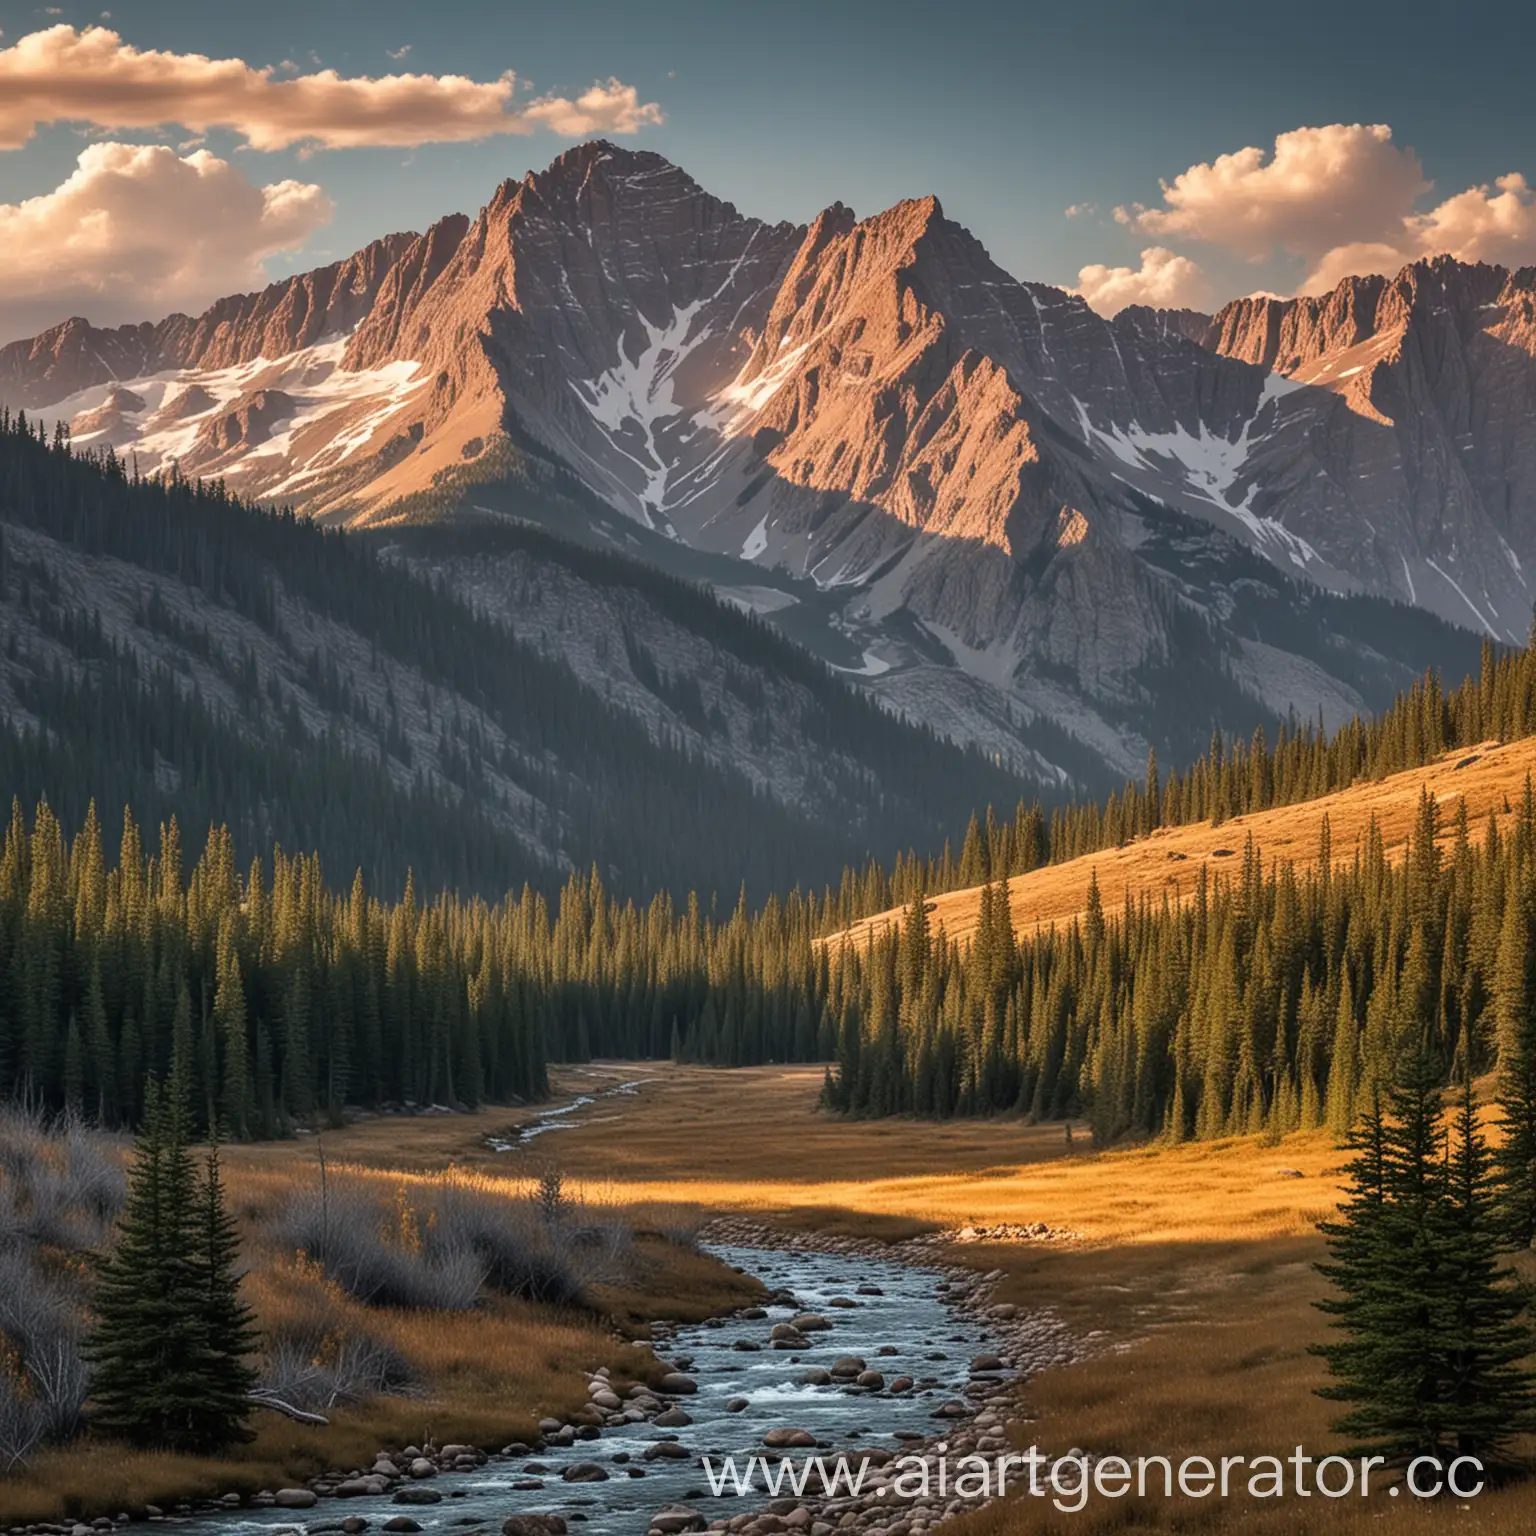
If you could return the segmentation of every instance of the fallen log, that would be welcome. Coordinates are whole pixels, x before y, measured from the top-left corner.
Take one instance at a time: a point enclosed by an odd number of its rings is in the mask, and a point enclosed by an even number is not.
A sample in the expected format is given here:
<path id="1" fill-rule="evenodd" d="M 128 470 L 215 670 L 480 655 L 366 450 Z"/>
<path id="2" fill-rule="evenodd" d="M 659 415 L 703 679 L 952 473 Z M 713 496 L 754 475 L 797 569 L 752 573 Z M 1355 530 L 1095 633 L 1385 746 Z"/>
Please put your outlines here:
<path id="1" fill-rule="evenodd" d="M 300 1409 L 269 1394 L 258 1391 L 253 1391 L 248 1394 L 249 1400 L 253 1406 L 272 1410 L 300 1423 L 316 1426 L 327 1426 L 330 1422 L 324 1415 Z"/>

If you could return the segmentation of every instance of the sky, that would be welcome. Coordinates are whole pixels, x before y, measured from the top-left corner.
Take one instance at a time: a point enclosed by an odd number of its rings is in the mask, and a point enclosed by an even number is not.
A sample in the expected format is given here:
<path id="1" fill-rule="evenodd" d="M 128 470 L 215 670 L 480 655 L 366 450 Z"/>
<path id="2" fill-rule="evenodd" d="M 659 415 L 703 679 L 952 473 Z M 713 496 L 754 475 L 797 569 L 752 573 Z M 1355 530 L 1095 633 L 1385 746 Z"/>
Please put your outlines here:
<path id="1" fill-rule="evenodd" d="M 1521 5 L 1472 0 L 1451 12 L 1368 0 L 1295 0 L 1282 9 L 1239 3 L 1019 3 L 804 0 L 579 0 L 537 5 L 518 0 L 262 0 L 258 5 L 148 0 L 40 7 L 0 0 L 0 342 L 79 313 L 104 324 L 156 317 L 344 256 L 374 237 L 480 207 L 500 180 L 540 168 L 580 138 L 598 135 L 664 154 L 747 214 L 803 222 L 837 199 L 869 215 L 902 198 L 932 194 L 1016 276 L 1076 289 L 1105 314 L 1133 301 L 1210 308 L 1246 292 L 1322 292 L 1350 273 L 1388 270 L 1437 251 L 1507 264 L 1536 263 L 1536 96 L 1528 86 L 1533 24 Z"/>

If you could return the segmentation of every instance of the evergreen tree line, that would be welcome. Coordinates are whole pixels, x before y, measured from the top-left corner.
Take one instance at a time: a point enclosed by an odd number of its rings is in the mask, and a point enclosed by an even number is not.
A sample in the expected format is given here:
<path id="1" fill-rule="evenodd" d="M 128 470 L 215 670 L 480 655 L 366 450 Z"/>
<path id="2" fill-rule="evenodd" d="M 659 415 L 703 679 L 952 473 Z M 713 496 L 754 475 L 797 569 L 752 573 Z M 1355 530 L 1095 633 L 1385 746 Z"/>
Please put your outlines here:
<path id="1" fill-rule="evenodd" d="M 73 837 L 44 802 L 29 823 L 14 802 L 0 858 L 0 1086 L 12 1095 L 116 1127 L 140 1124 L 147 1074 L 187 1083 L 194 1126 L 238 1138 L 274 1136 L 358 1105 L 472 1105 L 542 1096 L 546 1059 L 679 1056 L 734 1066 L 780 1058 L 826 1059 L 836 1040 L 826 1011 L 830 954 L 814 938 L 824 913 L 818 903 L 794 896 L 750 914 L 744 896 L 724 915 L 691 900 L 679 911 L 664 892 L 644 907 L 612 898 L 598 874 L 570 878 L 553 905 L 530 887 L 496 905 L 448 894 L 420 901 L 411 880 L 398 903 L 376 898 L 359 872 L 345 894 L 328 889 L 318 856 L 274 854 L 240 870 L 229 829 L 214 829 L 189 875 L 177 821 L 162 824 L 154 852 L 127 811 L 114 864 L 93 806 Z"/>
<path id="2" fill-rule="evenodd" d="M 1245 744 L 1213 735 L 1208 751 L 1186 770 L 1162 773 L 1153 751 L 1144 781 L 1130 780 L 1103 800 L 1045 808 L 1039 802 L 1018 804 L 1010 820 L 991 809 L 972 817 L 958 855 L 947 845 L 936 858 L 908 851 L 888 870 L 876 863 L 845 872 L 828 917 L 830 933 L 872 913 L 909 904 L 918 890 L 933 894 L 972 887 L 1125 844 L 1162 828 L 1210 821 L 1218 825 L 1234 817 L 1319 798 L 1357 783 L 1422 766 L 1448 751 L 1468 751 L 1488 740 L 1510 741 L 1536 733 L 1536 651 L 1503 651 L 1484 641 L 1479 671 L 1447 694 L 1433 670 L 1398 696 L 1389 708 L 1372 719 L 1353 718 L 1330 736 L 1317 724 L 1281 723 L 1272 746 L 1261 726 Z"/>
<path id="3" fill-rule="evenodd" d="M 1014 934 L 1006 879 L 983 886 L 978 927 L 968 948 L 933 932 L 921 893 L 896 923 L 862 945 L 838 943 L 826 1009 L 839 1018 L 838 1057 L 825 1089 L 830 1104 L 853 1113 L 954 1115 L 1017 1111 L 1039 1118 L 1088 1115 L 1099 1140 L 1162 1134 L 1177 1140 L 1327 1125 L 1342 1137 L 1368 1101 L 1387 1090 L 1404 1043 L 1422 1031 L 1441 1076 L 1518 1061 L 1536 1004 L 1531 941 L 1536 899 L 1536 799 L 1529 781 L 1503 829 L 1492 813 L 1481 845 L 1474 844 L 1464 799 L 1446 829 L 1435 799 L 1423 793 L 1405 859 L 1393 866 L 1374 820 L 1349 861 L 1337 863 L 1326 817 L 1313 865 L 1265 861 L 1250 834 L 1234 874 L 1213 877 L 1202 864 L 1191 891 L 1144 896 L 1108 913 L 1091 878 L 1081 918 L 1020 939 Z M 1532 1068 L 1525 1138 L 1536 1155 L 1536 1072 Z"/>

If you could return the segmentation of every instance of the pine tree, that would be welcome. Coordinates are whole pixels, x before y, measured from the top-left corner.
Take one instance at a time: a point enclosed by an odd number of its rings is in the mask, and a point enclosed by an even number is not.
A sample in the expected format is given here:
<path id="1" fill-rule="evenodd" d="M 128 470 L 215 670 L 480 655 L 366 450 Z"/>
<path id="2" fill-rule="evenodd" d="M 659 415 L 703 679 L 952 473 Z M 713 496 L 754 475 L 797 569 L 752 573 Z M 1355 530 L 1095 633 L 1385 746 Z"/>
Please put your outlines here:
<path id="1" fill-rule="evenodd" d="M 93 1367 L 94 1425 L 138 1444 L 175 1449 L 192 1449 L 199 1402 L 206 1383 L 203 1370 L 204 1332 L 199 1309 L 192 1304 L 196 1195 L 194 1171 L 186 1145 L 184 1123 L 154 1082 L 150 1083 L 129 1181 L 128 1199 L 114 1249 L 101 1263 L 95 1299 L 96 1324 L 86 1350 Z"/>
<path id="2" fill-rule="evenodd" d="M 1506 1456 L 1510 1439 L 1532 1426 L 1533 1419 L 1532 1375 L 1521 1366 L 1532 1342 L 1523 1318 L 1525 1299 L 1510 1270 L 1499 1264 L 1500 1224 L 1495 1203 L 1491 1162 L 1478 1123 L 1469 1079 L 1464 1079 L 1456 1130 L 1456 1143 L 1447 1176 L 1447 1236 L 1451 1269 L 1449 1315 L 1447 1319 L 1449 1427 L 1459 1454 L 1477 1457 L 1485 1466 Z"/>
<path id="3" fill-rule="evenodd" d="M 253 1315 L 240 1296 L 240 1275 L 237 1269 L 239 1238 L 225 1201 L 218 1146 L 208 1153 L 197 1201 L 194 1240 L 190 1264 L 195 1304 L 202 1323 L 204 1387 L 198 1406 L 196 1434 L 203 1445 L 213 1448 L 252 1438 L 246 1423 L 251 1409 L 249 1394 L 258 1379 L 248 1360 L 258 1345 Z"/>
<path id="4" fill-rule="evenodd" d="M 129 1178 L 129 1198 L 112 1252 L 101 1262 L 95 1299 L 96 1324 L 86 1349 L 93 1368 L 94 1425 L 141 1446 L 205 1453 L 244 1438 L 253 1374 L 246 1360 L 256 1347 L 251 1315 L 238 1296 L 235 1229 L 225 1207 L 217 1153 L 210 1154 L 202 1181 L 198 1181 L 187 1145 L 185 1115 L 161 1085 L 152 1079 L 146 1091 L 144 1120 Z"/>
<path id="5" fill-rule="evenodd" d="M 1319 1304 L 1345 1338 L 1316 1347 L 1335 1379 L 1320 1395 L 1351 1406 L 1333 1427 L 1356 1439 L 1359 1450 L 1385 1456 L 1390 1464 L 1416 1456 L 1494 1455 L 1531 1420 L 1531 1378 L 1519 1367 L 1530 1341 L 1519 1320 L 1524 1301 L 1499 1266 L 1488 1157 L 1477 1127 L 1469 1089 L 1464 1089 L 1454 1154 L 1440 1123 L 1442 1107 L 1439 1066 L 1422 1037 L 1401 1063 L 1385 1118 L 1374 1103 L 1352 1135 L 1351 1194 L 1337 1222 L 1324 1225 L 1332 1261 L 1320 1267 L 1337 1292 Z"/>

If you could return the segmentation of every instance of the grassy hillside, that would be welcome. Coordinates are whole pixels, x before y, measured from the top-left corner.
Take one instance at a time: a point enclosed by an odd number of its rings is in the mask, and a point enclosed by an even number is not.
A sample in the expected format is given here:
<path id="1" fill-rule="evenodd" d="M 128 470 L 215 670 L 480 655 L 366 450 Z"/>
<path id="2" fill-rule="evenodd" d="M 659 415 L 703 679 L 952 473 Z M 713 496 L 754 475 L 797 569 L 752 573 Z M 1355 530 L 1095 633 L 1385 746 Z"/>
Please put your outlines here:
<path id="1" fill-rule="evenodd" d="M 1372 820 L 1378 825 L 1390 862 L 1400 863 L 1407 849 L 1423 789 L 1428 789 L 1442 808 L 1442 843 L 1448 845 L 1458 800 L 1465 800 L 1475 836 L 1482 837 L 1491 812 L 1502 829 L 1510 825 L 1528 773 L 1536 773 L 1536 737 L 1506 743 L 1490 742 L 1440 755 L 1431 763 L 1313 799 L 1227 819 L 1218 826 L 1208 822 L 1160 828 L 1126 844 L 1011 877 L 1009 891 L 1014 930 L 1021 937 L 1082 913 L 1090 881 L 1096 879 L 1106 911 L 1116 912 L 1126 900 L 1165 894 L 1187 900 L 1202 865 L 1212 874 L 1232 873 L 1250 836 L 1266 858 L 1305 864 L 1315 861 L 1325 817 L 1336 864 L 1348 865 L 1362 847 Z M 929 899 L 930 924 L 952 939 L 968 942 L 977 927 L 983 887 L 979 885 L 937 894 Z M 826 940 L 835 946 L 846 937 L 858 945 L 900 923 L 904 908 L 892 907 L 849 926 Z"/>

